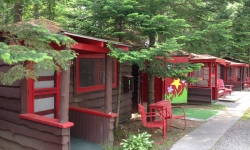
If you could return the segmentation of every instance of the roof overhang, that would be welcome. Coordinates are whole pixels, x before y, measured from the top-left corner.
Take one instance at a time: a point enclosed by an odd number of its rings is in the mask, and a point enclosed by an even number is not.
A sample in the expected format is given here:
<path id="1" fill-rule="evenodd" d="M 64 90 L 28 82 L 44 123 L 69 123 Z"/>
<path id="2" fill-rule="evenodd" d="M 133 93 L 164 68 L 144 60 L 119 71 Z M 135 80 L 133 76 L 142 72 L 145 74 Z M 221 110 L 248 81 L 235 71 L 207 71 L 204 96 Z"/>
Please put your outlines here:
<path id="1" fill-rule="evenodd" d="M 78 43 L 71 45 L 71 49 L 83 52 L 94 53 L 109 53 L 110 49 L 106 46 L 110 43 L 114 45 L 118 48 L 120 48 L 124 50 L 124 51 L 128 51 L 131 46 L 117 42 L 103 39 L 93 37 L 82 35 L 72 33 L 68 32 L 62 32 L 62 34 L 63 34 L 70 37 L 76 41 Z"/>
<path id="2" fill-rule="evenodd" d="M 225 60 L 224 59 L 214 58 L 204 58 L 198 59 L 194 58 L 190 58 L 189 61 L 189 62 L 198 63 L 215 63 L 213 62 L 220 63 L 225 63 Z"/>
<path id="3" fill-rule="evenodd" d="M 227 64 L 227 66 L 232 67 L 230 66 L 235 67 L 249 67 L 249 65 L 244 63 L 230 63 L 232 64 Z"/>

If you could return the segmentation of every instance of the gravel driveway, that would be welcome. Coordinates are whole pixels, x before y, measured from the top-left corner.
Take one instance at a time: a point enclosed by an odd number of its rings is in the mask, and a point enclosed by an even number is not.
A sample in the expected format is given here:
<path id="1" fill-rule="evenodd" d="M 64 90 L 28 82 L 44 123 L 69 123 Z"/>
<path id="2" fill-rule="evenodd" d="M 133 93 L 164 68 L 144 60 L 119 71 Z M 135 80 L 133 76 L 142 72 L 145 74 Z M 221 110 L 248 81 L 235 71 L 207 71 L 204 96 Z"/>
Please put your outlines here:
<path id="1" fill-rule="evenodd" d="M 212 150 L 250 150 L 250 120 L 238 120 L 232 127 L 227 130 L 225 134 L 221 137 L 211 149 Z"/>

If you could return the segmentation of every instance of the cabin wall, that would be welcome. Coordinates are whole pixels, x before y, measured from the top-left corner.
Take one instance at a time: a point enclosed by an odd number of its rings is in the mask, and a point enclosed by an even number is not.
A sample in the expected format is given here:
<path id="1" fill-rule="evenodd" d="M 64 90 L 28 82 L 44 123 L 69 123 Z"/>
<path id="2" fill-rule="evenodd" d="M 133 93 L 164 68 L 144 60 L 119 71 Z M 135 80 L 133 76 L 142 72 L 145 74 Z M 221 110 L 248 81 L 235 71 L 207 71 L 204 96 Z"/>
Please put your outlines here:
<path id="1" fill-rule="evenodd" d="M 80 93 L 76 93 L 74 82 L 75 78 L 75 72 L 74 65 L 71 66 L 70 96 L 70 106 L 75 106 L 85 108 L 93 109 L 97 110 L 104 111 L 105 95 L 105 90 L 101 90 L 90 92 Z M 121 122 L 131 118 L 132 104 L 132 92 L 126 93 L 123 92 L 123 77 L 122 79 L 122 85 L 120 109 L 119 117 L 119 121 Z M 117 105 L 118 87 L 117 88 L 113 88 L 112 93 L 112 112 L 116 112 Z M 131 75 L 132 71 L 132 69 L 131 65 L 123 64 L 121 66 L 122 77 L 124 75 Z"/>
<path id="2" fill-rule="evenodd" d="M 208 87 L 209 73 L 209 67 L 202 67 L 204 68 L 203 73 L 203 80 L 200 80 L 192 85 L 197 86 Z M 217 71 L 218 69 L 217 74 L 218 78 L 222 78 L 221 72 L 221 68 L 220 65 L 217 65 Z M 213 74 L 212 79 L 212 85 L 215 86 L 215 77 Z"/>
<path id="3" fill-rule="evenodd" d="M 232 91 L 240 91 L 244 90 L 244 84 L 243 82 L 245 77 L 244 76 L 245 72 L 244 67 L 233 67 L 233 69 L 236 69 L 236 79 L 232 79 L 234 80 L 232 81 L 233 80 L 229 81 L 224 80 L 224 85 L 233 85 L 232 89 L 234 90 Z M 228 73 L 226 76 L 228 77 Z"/>
<path id="4" fill-rule="evenodd" d="M 228 87 L 225 85 L 233 85 L 232 89 L 234 90 L 232 91 L 242 91 L 243 90 L 242 85 L 244 83 L 238 82 L 233 82 L 227 81 L 225 82 L 224 83 L 225 87 Z"/>
<path id="5" fill-rule="evenodd" d="M 23 112 L 21 104 L 24 101 L 21 101 L 21 93 L 25 95 L 25 85 L 22 83 L 26 83 L 24 82 L 18 81 L 11 85 L 12 86 L 0 84 L 0 149 L 15 150 L 31 150 L 35 149 L 62 150 L 69 150 L 69 138 L 70 132 L 69 128 L 65 129 L 61 129 L 36 122 L 26 120 L 19 117 L 19 113 Z M 6 72 L 12 67 L 7 65 L 0 62 L 0 72 Z"/>
<path id="6" fill-rule="evenodd" d="M 193 87 L 189 87 L 188 90 L 188 104 L 211 104 L 212 102 L 212 90 L 211 88 L 207 88 Z"/>
<path id="7" fill-rule="evenodd" d="M 71 110 L 69 112 L 69 121 L 73 122 L 74 126 L 71 129 L 71 135 L 74 137 L 86 140 L 92 142 L 100 144 L 104 146 L 112 146 L 114 141 L 113 131 L 115 119 L 93 114 Z M 81 93 L 76 93 L 75 84 L 74 86 L 75 78 L 75 69 L 73 64 L 71 69 L 70 88 L 70 106 L 76 106 L 76 107 L 92 109 L 97 110 L 104 112 L 105 96 L 105 90 L 101 90 L 97 91 Z M 131 118 L 132 104 L 132 92 L 124 93 L 123 90 L 123 77 L 122 79 L 121 101 L 120 105 L 119 122 L 127 120 Z M 117 105 L 118 87 L 112 89 L 112 112 L 116 113 Z M 132 65 L 122 64 L 120 68 L 122 75 L 131 75 L 132 71 Z"/>
<path id="8" fill-rule="evenodd" d="M 76 138 L 83 139 L 90 142 L 97 143 L 106 147 L 112 146 L 114 141 L 113 128 L 114 130 L 114 118 L 109 118 L 92 114 L 79 112 L 78 111 L 70 110 L 69 113 L 69 117 L 71 122 L 74 122 L 74 127 L 71 128 L 71 136 L 75 137 Z"/>

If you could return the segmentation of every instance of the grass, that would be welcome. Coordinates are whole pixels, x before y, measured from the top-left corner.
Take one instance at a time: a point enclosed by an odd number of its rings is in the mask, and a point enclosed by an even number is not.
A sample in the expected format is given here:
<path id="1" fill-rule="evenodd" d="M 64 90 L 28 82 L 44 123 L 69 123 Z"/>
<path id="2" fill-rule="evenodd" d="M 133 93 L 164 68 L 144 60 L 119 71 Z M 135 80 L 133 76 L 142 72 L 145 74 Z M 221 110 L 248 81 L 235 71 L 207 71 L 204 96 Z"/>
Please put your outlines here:
<path id="1" fill-rule="evenodd" d="M 246 110 L 243 116 L 240 118 L 243 120 L 250 120 L 250 108 L 248 108 L 247 112 Z"/>
<path id="2" fill-rule="evenodd" d="M 217 114 L 219 112 L 216 110 L 208 110 L 204 109 L 188 108 L 184 108 L 186 115 L 186 117 L 191 118 L 200 119 L 205 120 Z M 175 115 L 179 115 L 183 114 L 183 113 L 181 109 L 176 108 L 174 109 L 173 110 L 173 114 Z"/>
<path id="3" fill-rule="evenodd" d="M 223 105 L 214 103 L 212 104 L 205 104 L 204 106 L 208 108 L 210 108 L 214 110 L 223 110 L 227 109 L 227 107 Z"/>

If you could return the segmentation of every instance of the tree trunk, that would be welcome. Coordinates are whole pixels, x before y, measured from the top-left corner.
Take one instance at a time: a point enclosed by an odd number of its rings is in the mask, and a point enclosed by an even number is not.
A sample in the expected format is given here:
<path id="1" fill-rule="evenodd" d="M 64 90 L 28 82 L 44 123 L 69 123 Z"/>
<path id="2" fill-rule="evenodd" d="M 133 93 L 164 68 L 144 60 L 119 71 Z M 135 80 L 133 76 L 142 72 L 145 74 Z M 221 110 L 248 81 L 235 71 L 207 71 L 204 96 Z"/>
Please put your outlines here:
<path id="1" fill-rule="evenodd" d="M 39 19 L 39 6 L 40 5 L 36 4 L 34 6 L 34 17 L 35 19 Z"/>
<path id="2" fill-rule="evenodd" d="M 122 87 L 121 82 L 122 77 L 121 72 L 121 65 L 119 62 L 118 69 L 118 90 L 117 105 L 117 110 L 116 112 L 118 115 L 116 119 L 115 125 L 116 129 L 116 131 L 118 131 L 119 115 L 120 111 L 121 95 L 121 85 Z M 119 19 L 118 23 L 119 21 L 119 28 L 115 30 L 118 30 L 120 33 L 122 30 L 122 23 Z M 121 42 L 123 38 L 122 36 L 119 36 L 119 42 Z"/>
<path id="3" fill-rule="evenodd" d="M 149 37 L 149 47 L 153 47 L 155 43 L 155 38 L 156 40 L 155 35 L 156 34 L 150 34 Z"/>
<path id="4" fill-rule="evenodd" d="M 10 20 L 9 21 L 10 16 L 10 12 L 8 11 L 6 11 L 4 14 L 5 18 L 4 16 L 4 23 L 7 24 L 8 24 Z M 9 8 L 9 3 L 6 3 L 7 10 Z"/>
<path id="5" fill-rule="evenodd" d="M 148 78 L 148 98 L 147 109 L 148 113 L 150 111 L 149 106 L 150 104 L 154 103 L 154 80 L 155 76 L 154 75 L 150 75 L 149 73 Z"/>
<path id="6" fill-rule="evenodd" d="M 22 21 L 22 1 L 20 0 L 15 0 L 14 3 L 15 1 L 14 10 L 14 22 L 18 22 Z"/>
<path id="7" fill-rule="evenodd" d="M 52 6 L 51 1 L 48 1 L 48 19 L 51 20 L 52 20 Z"/>
<path id="8" fill-rule="evenodd" d="M 149 113 L 150 109 L 149 111 L 149 105 L 153 103 L 154 103 L 154 80 L 155 76 L 153 75 L 148 74 L 148 95 L 147 110 Z M 155 34 L 150 34 L 149 37 L 149 47 L 153 47 L 155 43 L 155 39 L 156 40 Z M 150 68 L 150 63 L 149 66 Z"/>
<path id="9" fill-rule="evenodd" d="M 118 89 L 117 104 L 117 111 L 116 111 L 118 115 L 116 118 L 115 127 L 117 132 L 118 128 L 119 118 L 120 108 L 121 94 L 121 80 L 122 76 L 120 71 L 121 69 L 120 70 L 121 66 L 121 65 L 119 62 L 118 69 Z"/>

